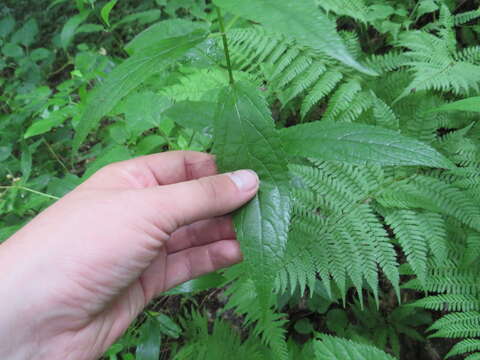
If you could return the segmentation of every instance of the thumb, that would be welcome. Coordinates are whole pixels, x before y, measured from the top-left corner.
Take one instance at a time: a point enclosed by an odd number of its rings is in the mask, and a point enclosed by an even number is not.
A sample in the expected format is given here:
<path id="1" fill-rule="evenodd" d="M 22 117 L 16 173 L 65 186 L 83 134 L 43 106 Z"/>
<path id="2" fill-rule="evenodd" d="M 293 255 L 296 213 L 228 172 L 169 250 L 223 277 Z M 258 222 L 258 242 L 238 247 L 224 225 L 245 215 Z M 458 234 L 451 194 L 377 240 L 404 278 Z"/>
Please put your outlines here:
<path id="1" fill-rule="evenodd" d="M 232 212 L 246 203 L 254 197 L 259 187 L 259 179 L 256 173 L 251 170 L 240 170 L 235 172 L 207 177 L 185 182 L 169 185 L 143 189 L 144 197 L 148 202 L 152 203 L 155 213 L 167 217 L 169 229 L 163 229 L 170 233 L 182 226 L 201 220 L 223 215 Z"/>

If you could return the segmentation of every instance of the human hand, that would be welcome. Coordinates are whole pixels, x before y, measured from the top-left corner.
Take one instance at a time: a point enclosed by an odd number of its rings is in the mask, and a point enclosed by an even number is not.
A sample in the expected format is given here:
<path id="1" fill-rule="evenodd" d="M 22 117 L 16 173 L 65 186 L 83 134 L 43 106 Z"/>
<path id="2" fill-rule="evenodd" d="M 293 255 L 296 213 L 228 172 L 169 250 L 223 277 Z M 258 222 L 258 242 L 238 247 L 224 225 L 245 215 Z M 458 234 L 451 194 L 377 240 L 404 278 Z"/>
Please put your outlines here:
<path id="1" fill-rule="evenodd" d="M 246 203 L 257 193 L 259 181 L 254 173 L 245 171 L 213 176 L 217 173 L 214 158 L 207 154 L 192 152 L 170 152 L 135 159 L 107 166 L 77 188 L 36 217 L 31 222 L 0 246 L 0 298 L 3 306 L 0 315 L 0 358 L 13 360 L 34 359 L 96 359 L 121 335 L 140 312 L 155 296 L 181 283 L 201 275 L 240 262 L 241 255 L 230 217 L 224 216 Z"/>

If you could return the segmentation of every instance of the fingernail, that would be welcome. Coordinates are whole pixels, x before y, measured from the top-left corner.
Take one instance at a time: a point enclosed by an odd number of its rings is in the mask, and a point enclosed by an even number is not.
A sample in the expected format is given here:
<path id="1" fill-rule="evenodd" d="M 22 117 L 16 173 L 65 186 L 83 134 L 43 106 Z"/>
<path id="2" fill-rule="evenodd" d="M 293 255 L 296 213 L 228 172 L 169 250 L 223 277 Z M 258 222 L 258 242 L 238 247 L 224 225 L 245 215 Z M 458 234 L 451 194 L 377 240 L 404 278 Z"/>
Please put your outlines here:
<path id="1" fill-rule="evenodd" d="M 240 170 L 229 174 L 231 180 L 235 183 L 239 190 L 244 191 L 248 191 L 252 190 L 258 186 L 259 180 L 258 175 L 254 171 L 250 170 Z"/>

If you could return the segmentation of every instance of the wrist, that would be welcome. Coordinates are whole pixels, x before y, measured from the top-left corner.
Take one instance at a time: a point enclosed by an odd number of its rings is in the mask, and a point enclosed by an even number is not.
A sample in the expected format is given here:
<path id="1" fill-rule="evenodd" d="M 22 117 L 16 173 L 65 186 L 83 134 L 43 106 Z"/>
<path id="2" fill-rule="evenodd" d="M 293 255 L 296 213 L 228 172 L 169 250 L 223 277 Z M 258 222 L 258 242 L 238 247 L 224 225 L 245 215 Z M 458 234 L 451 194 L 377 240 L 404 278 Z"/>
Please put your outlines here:
<path id="1" fill-rule="evenodd" d="M 28 293 L 28 284 L 35 280 L 31 277 L 28 279 L 23 279 L 22 272 L 22 267 L 28 267 L 28 260 L 18 255 L 9 242 L 5 242 L 0 247 L 0 266 L 2 270 L 0 273 L 0 299 L 2 299 L 2 308 L 0 312 L 0 359 L 18 360 L 31 359 L 35 359 L 35 349 L 38 349 L 37 342 L 37 338 L 38 334 L 35 330 L 35 323 L 39 313 L 35 314 L 34 306 L 36 302 L 34 297 Z"/>

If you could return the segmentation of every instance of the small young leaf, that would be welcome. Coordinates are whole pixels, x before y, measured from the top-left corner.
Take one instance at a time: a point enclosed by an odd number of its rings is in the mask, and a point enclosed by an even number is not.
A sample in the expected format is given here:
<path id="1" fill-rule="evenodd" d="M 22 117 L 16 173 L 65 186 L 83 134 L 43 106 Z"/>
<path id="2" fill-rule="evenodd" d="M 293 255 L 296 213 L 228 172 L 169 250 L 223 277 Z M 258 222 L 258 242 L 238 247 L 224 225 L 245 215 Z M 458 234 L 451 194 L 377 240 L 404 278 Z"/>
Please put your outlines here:
<path id="1" fill-rule="evenodd" d="M 73 149 L 75 153 L 90 131 L 97 125 L 101 118 L 110 112 L 121 99 L 132 91 L 151 76 L 164 70 L 166 66 L 185 54 L 188 50 L 203 41 L 205 37 L 204 33 L 195 32 L 182 37 L 173 38 L 162 40 L 148 48 L 144 49 L 141 53 L 133 56 L 114 69 L 102 85 L 96 88 L 90 95 L 87 101 L 86 109 L 76 130 L 77 130 L 73 144 Z"/>
<path id="2" fill-rule="evenodd" d="M 25 23 L 21 28 L 12 35 L 11 42 L 21 44 L 27 47 L 32 45 L 38 33 L 38 25 L 36 19 L 31 19 Z"/>
<path id="3" fill-rule="evenodd" d="M 15 20 L 12 16 L 8 16 L 3 18 L 0 20 L 0 38 L 4 38 L 12 32 L 15 26 Z"/>
<path id="4" fill-rule="evenodd" d="M 254 280 L 261 305 L 267 307 L 272 291 L 273 281 L 283 258 L 287 240 L 291 210 L 290 203 L 289 176 L 285 155 L 280 140 L 275 131 L 274 124 L 265 101 L 257 89 L 244 83 L 239 83 L 231 87 L 225 88 L 220 95 L 215 122 L 215 144 L 214 151 L 217 155 L 219 168 L 223 172 L 241 169 L 251 169 L 256 171 L 261 181 L 261 186 L 257 197 L 235 214 L 234 222 L 245 259 L 244 265 L 249 276 Z"/>
<path id="5" fill-rule="evenodd" d="M 335 23 L 330 20 L 327 15 L 318 9 L 313 0 L 292 1 L 288 0 L 215 0 L 214 3 L 234 14 L 261 23 L 267 30 L 287 36 L 295 39 L 302 45 L 307 46 L 320 51 L 336 59 L 343 63 L 369 75 L 376 75 L 376 73 L 357 62 L 349 52 L 342 39 L 337 32 Z"/>
<path id="6" fill-rule="evenodd" d="M 395 131 L 375 126 L 360 124 L 345 123 L 326 124 L 319 122 L 299 125 L 281 130 L 280 133 L 285 150 L 289 155 L 315 158 L 325 160 L 333 160 L 356 164 L 374 163 L 381 165 L 398 165 L 421 166 L 444 168 L 451 168 L 455 167 L 450 161 L 430 146 L 415 139 L 404 136 Z"/>
<path id="7" fill-rule="evenodd" d="M 5 57 L 9 57 L 17 59 L 24 57 L 24 52 L 22 47 L 17 44 L 13 43 L 7 43 L 2 47 L 2 52 Z"/>
<path id="8" fill-rule="evenodd" d="M 117 4 L 118 0 L 110 0 L 109 2 L 105 4 L 101 10 L 101 15 L 102 19 L 109 28 L 110 26 L 110 14 L 112 10 L 115 6 Z"/>
<path id="9" fill-rule="evenodd" d="M 89 11 L 85 11 L 81 13 L 74 16 L 69 19 L 63 28 L 60 37 L 60 41 L 63 48 L 66 50 L 73 39 L 76 33 L 78 28 L 88 17 L 90 13 Z"/>
<path id="10" fill-rule="evenodd" d="M 164 115 L 167 116 L 176 123 L 184 127 L 200 131 L 207 127 L 212 126 L 215 113 L 216 104 L 210 102 L 194 101 L 187 101 L 180 101 L 165 111 Z"/>

